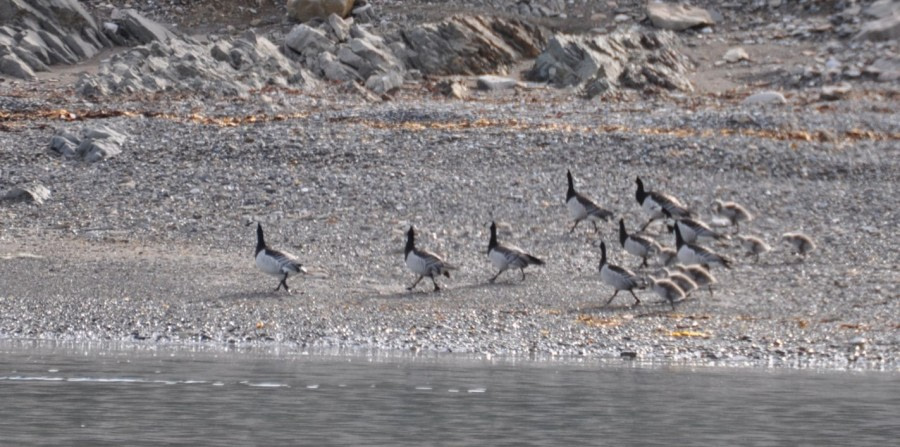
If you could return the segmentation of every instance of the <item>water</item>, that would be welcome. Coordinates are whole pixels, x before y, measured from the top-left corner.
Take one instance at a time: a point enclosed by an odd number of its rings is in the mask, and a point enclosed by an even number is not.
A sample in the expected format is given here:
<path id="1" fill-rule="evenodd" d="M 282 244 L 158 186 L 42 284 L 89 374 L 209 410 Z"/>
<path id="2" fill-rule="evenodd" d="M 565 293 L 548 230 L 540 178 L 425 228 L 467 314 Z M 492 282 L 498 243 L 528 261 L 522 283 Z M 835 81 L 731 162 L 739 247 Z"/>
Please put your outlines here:
<path id="1" fill-rule="evenodd" d="M 397 357 L 281 354 L 269 352 L 217 353 L 183 350 L 0 345 L 0 445 L 413 445 L 890 445 L 900 438 L 900 382 L 897 374 L 634 366 L 626 361 L 621 364 L 490 361 L 455 357 L 407 358 Z"/>

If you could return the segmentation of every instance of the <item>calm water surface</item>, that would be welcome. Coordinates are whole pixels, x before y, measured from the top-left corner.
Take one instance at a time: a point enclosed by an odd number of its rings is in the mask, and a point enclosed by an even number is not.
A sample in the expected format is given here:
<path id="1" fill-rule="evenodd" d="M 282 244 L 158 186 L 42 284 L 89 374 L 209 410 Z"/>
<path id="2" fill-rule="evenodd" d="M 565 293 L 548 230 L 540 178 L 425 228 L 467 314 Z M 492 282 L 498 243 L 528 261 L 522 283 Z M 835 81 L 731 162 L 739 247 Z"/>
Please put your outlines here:
<path id="1" fill-rule="evenodd" d="M 491 361 L 449 357 L 405 358 L 390 356 L 301 355 L 266 352 L 212 353 L 187 349 L 112 349 L 75 345 L 61 347 L 0 343 L 0 445 L 411 445 L 795 445 L 895 445 L 900 436 L 900 376 L 894 373 L 826 372 L 663 367 L 522 361 Z"/>

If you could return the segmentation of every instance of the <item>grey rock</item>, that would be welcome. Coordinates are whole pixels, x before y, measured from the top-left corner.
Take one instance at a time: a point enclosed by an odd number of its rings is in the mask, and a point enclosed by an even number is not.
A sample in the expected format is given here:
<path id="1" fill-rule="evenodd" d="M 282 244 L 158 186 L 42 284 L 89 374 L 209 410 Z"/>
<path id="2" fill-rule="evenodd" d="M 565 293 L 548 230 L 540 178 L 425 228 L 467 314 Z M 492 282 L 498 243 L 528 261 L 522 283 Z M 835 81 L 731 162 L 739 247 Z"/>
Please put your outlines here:
<path id="1" fill-rule="evenodd" d="M 658 28 L 676 31 L 687 30 L 685 29 L 710 26 L 716 24 L 710 13 L 705 9 L 693 6 L 679 4 L 661 3 L 651 2 L 647 4 L 647 14 L 654 26 Z"/>
<path id="2" fill-rule="evenodd" d="M 644 88 L 652 86 L 688 91 L 694 90 L 686 75 L 692 65 L 688 59 L 675 50 L 674 35 L 665 31 L 617 31 L 610 35 L 594 36 L 557 34 L 550 39 L 544 52 L 536 59 L 534 64 L 526 75 L 527 79 L 540 82 L 549 82 L 558 87 L 577 86 L 591 83 L 589 96 L 612 87 Z"/>
<path id="3" fill-rule="evenodd" d="M 385 73 L 393 71 L 400 72 L 405 70 L 404 65 L 389 49 L 374 42 L 357 38 L 353 38 L 346 47 L 357 57 L 346 60 L 342 58 L 342 62 L 344 62 L 356 69 L 362 77 L 368 77 L 376 73 Z"/>
<path id="4" fill-rule="evenodd" d="M 845 98 L 851 91 L 853 86 L 846 82 L 842 82 L 834 85 L 829 85 L 823 86 L 820 96 L 821 100 L 829 100 L 827 101 L 837 100 Z"/>
<path id="5" fill-rule="evenodd" d="M 37 57 L 36 53 L 31 52 L 19 46 L 12 47 L 13 52 L 34 71 L 46 71 L 50 68 L 45 64 L 45 62 Z"/>
<path id="6" fill-rule="evenodd" d="M 546 39 L 546 32 L 540 27 L 516 20 L 475 16 L 451 17 L 443 22 L 425 24 L 402 31 L 403 39 L 408 45 L 412 55 L 409 59 L 409 66 L 431 75 L 473 75 L 506 71 L 515 63 L 521 60 L 537 57 Z"/>
<path id="7" fill-rule="evenodd" d="M 896 12 L 881 18 L 864 23 L 860 28 L 859 32 L 854 38 L 858 40 L 881 41 L 890 41 L 900 38 L 900 12 Z"/>
<path id="8" fill-rule="evenodd" d="M 52 63 L 48 50 L 47 45 L 37 32 L 30 30 L 23 30 L 17 37 L 18 48 L 22 53 L 27 52 L 32 54 L 29 59 L 38 58 L 44 65 Z"/>
<path id="9" fill-rule="evenodd" d="M 85 129 L 84 137 L 75 151 L 77 157 L 81 158 L 85 162 L 91 163 L 116 156 L 122 152 L 121 147 L 127 139 L 126 135 L 105 126 Z"/>
<path id="10" fill-rule="evenodd" d="M 749 55 L 744 48 L 740 47 L 736 47 L 728 49 L 723 57 L 723 60 L 728 63 L 734 63 L 750 59 Z"/>
<path id="11" fill-rule="evenodd" d="M 26 184 L 28 185 L 18 186 L 13 188 L 2 196 L 0 196 L 0 200 L 11 201 L 15 202 L 20 201 L 29 201 L 34 203 L 40 205 L 50 198 L 51 194 L 50 189 L 39 183 Z"/>
<path id="12" fill-rule="evenodd" d="M 360 23 L 369 23 L 373 22 L 378 19 L 374 9 L 371 4 L 365 4 L 367 5 L 359 6 L 354 8 L 351 13 L 355 20 Z"/>
<path id="13" fill-rule="evenodd" d="M 742 104 L 749 105 L 775 104 L 779 105 L 787 103 L 786 98 L 780 92 L 774 91 L 762 91 L 749 96 L 742 101 Z"/>
<path id="14" fill-rule="evenodd" d="M 38 32 L 38 33 L 42 40 L 46 45 L 51 64 L 73 64 L 78 62 L 78 58 L 59 37 L 43 30 Z"/>
<path id="15" fill-rule="evenodd" d="M 143 16 L 134 9 L 115 10 L 112 15 L 113 23 L 117 25 L 113 31 L 110 27 L 104 26 L 104 31 L 112 30 L 114 33 L 110 38 L 114 40 L 137 44 L 147 44 L 156 41 L 167 42 L 178 37 L 164 26 L 154 21 Z"/>
<path id="16" fill-rule="evenodd" d="M 165 43 L 158 41 L 115 55 L 103 64 L 96 75 L 88 75 L 81 78 L 76 88 L 82 95 L 99 95 L 123 92 L 150 92 L 166 90 L 184 91 L 211 96 L 247 96 L 251 90 L 261 88 L 267 85 L 305 85 L 313 80 L 309 72 L 293 63 L 269 40 L 248 31 L 239 37 L 205 44 L 192 43 L 177 38 Z"/>
<path id="17" fill-rule="evenodd" d="M 63 41 L 72 51 L 75 54 L 81 59 L 87 59 L 94 56 L 99 52 L 99 48 L 90 43 L 81 36 L 76 34 L 67 34 L 60 37 Z"/>
<path id="18" fill-rule="evenodd" d="M 343 63 L 332 53 L 324 52 L 319 55 L 318 65 L 321 69 L 325 79 L 333 81 L 361 81 L 362 79 L 357 71 L 351 67 Z"/>
<path id="19" fill-rule="evenodd" d="M 330 14 L 327 20 L 331 30 L 338 42 L 346 42 L 350 37 L 351 22 L 345 20 L 336 14 Z"/>
<path id="20" fill-rule="evenodd" d="M 476 84 L 479 89 L 484 90 L 501 90 L 514 88 L 518 85 L 518 81 L 511 78 L 492 75 L 481 75 L 476 80 Z"/>
<path id="21" fill-rule="evenodd" d="M 76 149 L 76 155 L 86 162 L 91 163 L 99 161 L 119 155 L 122 151 L 119 145 L 112 141 L 106 140 L 97 140 L 87 139 L 82 141 L 81 145 Z"/>
<path id="22" fill-rule="evenodd" d="M 393 70 L 383 73 L 377 73 L 368 77 L 365 84 L 366 88 L 378 94 L 386 93 L 403 85 L 403 76 L 400 72 Z"/>
<path id="23" fill-rule="evenodd" d="M 301 22 L 306 22 L 314 18 L 325 18 L 331 14 L 335 14 L 341 17 L 345 17 L 352 11 L 354 4 L 354 0 L 288 0 L 286 4 L 287 16 L 292 19 Z"/>
<path id="24" fill-rule="evenodd" d="M 68 158 L 77 158 L 90 163 L 113 157 L 121 153 L 121 147 L 128 138 L 125 134 L 105 126 L 84 129 L 82 139 L 65 130 L 51 139 L 50 150 Z"/>
<path id="25" fill-rule="evenodd" d="M 1 0 L 0 5 L 0 28 L 5 38 L 0 38 L 0 44 L 16 47 L 17 59 L 24 61 L 34 70 L 42 71 L 47 70 L 49 65 L 61 63 L 70 64 L 92 56 L 109 43 L 102 35 L 92 17 L 78 0 Z M 18 78 L 24 75 L 17 67 L 15 61 L 7 61 L 8 70 L 18 73 Z"/>
<path id="26" fill-rule="evenodd" d="M 53 136 L 51 139 L 49 147 L 50 150 L 67 158 L 74 158 L 76 155 L 76 149 L 82 140 L 79 137 L 64 130 L 61 134 Z"/>
<path id="27" fill-rule="evenodd" d="M 864 73 L 870 75 L 874 75 L 879 82 L 894 82 L 900 80 L 900 59 L 885 57 L 876 60 L 864 69 Z"/>
<path id="28" fill-rule="evenodd" d="M 438 83 L 436 87 L 441 94 L 448 97 L 459 99 L 465 99 L 468 95 L 468 89 L 465 85 L 458 81 L 452 80 L 445 80 Z"/>
<path id="29" fill-rule="evenodd" d="M 863 10 L 863 13 L 870 18 L 880 19 L 894 15 L 900 14 L 900 3 L 896 0 L 877 0 Z"/>
<path id="30" fill-rule="evenodd" d="M 373 43 L 380 46 L 386 45 L 383 37 L 377 34 L 370 32 L 368 28 L 360 25 L 355 24 L 350 27 L 350 37 L 365 40 Z"/>
<path id="31" fill-rule="evenodd" d="M 304 24 L 293 27 L 284 40 L 285 49 L 301 55 L 317 55 L 322 52 L 335 53 L 335 44 L 323 31 Z M 289 56 L 290 52 L 286 51 Z"/>
<path id="32" fill-rule="evenodd" d="M 21 79 L 30 80 L 36 79 L 36 74 L 29 65 L 13 53 L 8 53 L 0 57 L 0 73 Z"/>
<path id="33" fill-rule="evenodd" d="M 347 81 L 340 84 L 340 91 L 358 96 L 368 102 L 378 102 L 381 98 L 368 89 L 356 82 L 352 81 Z"/>

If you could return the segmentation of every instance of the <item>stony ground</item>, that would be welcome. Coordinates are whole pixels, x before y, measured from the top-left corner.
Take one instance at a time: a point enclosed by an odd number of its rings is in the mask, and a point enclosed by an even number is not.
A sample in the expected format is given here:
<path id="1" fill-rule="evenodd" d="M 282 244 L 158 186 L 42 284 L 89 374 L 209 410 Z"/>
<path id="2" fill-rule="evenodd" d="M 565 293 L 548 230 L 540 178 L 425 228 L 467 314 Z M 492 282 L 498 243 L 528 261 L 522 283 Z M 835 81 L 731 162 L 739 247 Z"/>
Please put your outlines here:
<path id="1" fill-rule="evenodd" d="M 50 73 L 39 83 L 3 82 L 0 109 L 15 112 L 0 122 L 0 192 L 31 181 L 46 185 L 53 194 L 44 204 L 0 201 L 0 337 L 78 340 L 132 340 L 139 343 L 282 344 L 289 348 L 383 349 L 543 357 L 631 358 L 724 364 L 898 370 L 900 346 L 900 242 L 895 238 L 900 174 L 896 85 L 860 80 L 844 100 L 821 101 L 817 84 L 787 90 L 788 105 L 743 106 L 740 99 L 758 88 L 789 85 L 792 78 L 782 67 L 816 61 L 822 44 L 804 39 L 758 44 L 759 60 L 728 69 L 709 56 L 742 38 L 739 30 L 712 40 L 697 32 L 685 37 L 687 51 L 698 57 L 697 93 L 654 98 L 630 93 L 611 101 L 578 99 L 569 92 L 533 86 L 451 100 L 431 93 L 429 81 L 411 82 L 386 102 L 371 103 L 326 87 L 319 91 L 267 90 L 248 100 L 216 100 L 170 95 L 112 98 L 102 103 L 71 96 L 65 75 Z M 634 268 L 639 261 L 621 251 L 612 222 L 595 235 L 588 225 L 571 234 L 564 204 L 566 169 L 573 170 L 579 189 L 615 211 L 633 229 L 645 220 L 634 199 L 634 177 L 641 176 L 649 187 L 678 195 L 707 220 L 714 198 L 739 201 L 758 216 L 743 232 L 763 237 L 775 248 L 757 263 L 744 257 L 735 241 L 715 246 L 736 260 L 733 270 L 713 270 L 720 281 L 713 294 L 697 293 L 673 311 L 647 290 L 638 292 L 644 304 L 633 308 L 628 294 L 602 308 L 612 291 L 598 280 L 599 241 L 607 241 L 612 262 Z M 64 160 L 46 151 L 57 130 L 84 126 L 109 125 L 131 135 L 123 155 L 94 165 Z M 424 281 L 413 294 L 404 289 L 415 277 L 403 266 L 403 234 L 411 223 L 420 231 L 420 246 L 440 252 L 461 269 L 435 294 Z M 298 254 L 311 274 L 289 280 L 295 293 L 271 292 L 278 280 L 254 270 L 252 255 L 255 238 L 250 221 L 262 221 L 272 245 Z M 544 268 L 529 268 L 526 281 L 505 273 L 495 285 L 486 282 L 494 272 L 485 254 L 490 220 L 501 222 L 500 239 L 520 245 L 548 262 Z M 803 261 L 790 254 L 778 238 L 786 231 L 804 231 L 816 240 L 819 250 Z M 674 239 L 659 226 L 650 226 L 649 233 L 670 247 Z"/>

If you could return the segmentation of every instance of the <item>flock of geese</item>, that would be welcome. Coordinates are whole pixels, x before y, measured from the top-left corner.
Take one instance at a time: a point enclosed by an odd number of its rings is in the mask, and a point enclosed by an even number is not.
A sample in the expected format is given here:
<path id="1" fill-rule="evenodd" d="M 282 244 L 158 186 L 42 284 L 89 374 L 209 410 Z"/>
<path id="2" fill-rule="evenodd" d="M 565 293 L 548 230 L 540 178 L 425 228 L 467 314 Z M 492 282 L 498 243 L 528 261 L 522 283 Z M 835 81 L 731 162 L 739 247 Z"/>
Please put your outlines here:
<path id="1" fill-rule="evenodd" d="M 640 267 L 649 267 L 648 259 L 656 258 L 662 274 L 640 275 L 626 268 L 608 263 L 606 242 L 600 242 L 601 256 L 599 266 L 600 280 L 615 290 L 605 305 L 609 305 L 620 291 L 629 291 L 638 306 L 641 301 L 633 290 L 649 288 L 673 307 L 691 292 L 706 287 L 712 297 L 712 285 L 717 282 L 710 270 L 712 266 L 731 268 L 732 261 L 708 247 L 700 244 L 702 240 L 720 241 L 730 239 L 729 235 L 718 232 L 702 221 L 676 197 L 662 192 L 646 190 L 639 176 L 636 180 L 636 200 L 649 219 L 637 232 L 628 232 L 623 218 L 619 219 L 619 242 L 625 252 L 641 259 Z M 436 291 L 440 290 L 437 280 L 440 276 L 450 277 L 450 271 L 458 269 L 436 253 L 416 247 L 414 226 L 409 226 L 404 253 L 406 266 L 417 275 L 416 280 L 406 289 L 413 290 L 424 277 L 430 278 Z M 287 278 L 306 271 L 295 255 L 271 248 L 266 244 L 261 224 L 257 223 L 256 265 L 262 272 L 281 278 L 275 292 L 282 288 L 289 292 Z M 487 256 L 498 272 L 488 280 L 493 283 L 504 271 L 519 269 L 523 281 L 526 267 L 543 265 L 544 261 L 515 246 L 498 242 L 496 222 L 490 224 L 490 238 L 487 249 Z M 566 197 L 566 204 L 570 218 L 574 220 L 570 233 L 574 231 L 582 221 L 589 221 L 598 233 L 597 221 L 609 222 L 616 215 L 576 190 L 571 172 L 567 171 L 568 187 Z M 714 204 L 715 213 L 739 232 L 741 223 L 751 221 L 754 216 L 738 203 L 716 200 Z M 664 247 L 643 232 L 652 222 L 664 219 L 669 232 L 674 233 L 675 243 L 674 248 Z M 781 236 L 793 253 L 804 256 L 815 249 L 815 243 L 807 236 L 796 231 Z M 763 239 L 754 236 L 738 235 L 740 242 L 747 255 L 756 258 L 772 249 Z"/>

